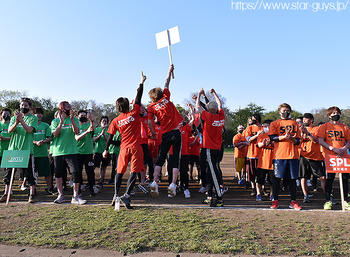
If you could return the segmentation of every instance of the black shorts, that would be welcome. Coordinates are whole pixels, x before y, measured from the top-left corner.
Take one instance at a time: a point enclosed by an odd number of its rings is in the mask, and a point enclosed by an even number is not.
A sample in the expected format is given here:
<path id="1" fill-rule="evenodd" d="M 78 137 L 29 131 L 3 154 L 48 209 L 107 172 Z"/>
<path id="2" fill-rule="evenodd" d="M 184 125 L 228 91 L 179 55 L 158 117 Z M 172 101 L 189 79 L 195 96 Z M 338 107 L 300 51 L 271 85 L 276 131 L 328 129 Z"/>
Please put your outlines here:
<path id="1" fill-rule="evenodd" d="M 77 155 L 73 154 L 74 155 L 67 155 L 55 156 L 53 157 L 54 161 L 55 177 L 58 178 L 62 178 L 62 177 L 66 171 L 67 167 L 72 175 L 73 183 L 80 183 L 81 179 L 80 175 L 79 170 Z"/>
<path id="2" fill-rule="evenodd" d="M 194 165 L 195 162 L 198 166 L 199 164 L 199 156 L 195 155 L 189 155 L 189 163 L 190 165 Z"/>
<path id="3" fill-rule="evenodd" d="M 101 163 L 102 161 L 102 165 L 101 167 L 106 167 L 110 164 L 111 158 L 111 156 L 108 152 L 107 157 L 108 158 L 103 158 L 102 153 L 95 153 L 93 161 L 94 162 L 94 166 L 96 167 L 100 167 Z"/>
<path id="4" fill-rule="evenodd" d="M 257 183 L 263 185 L 265 184 L 266 175 L 268 175 L 268 178 L 267 178 L 269 185 L 272 185 L 272 181 L 274 176 L 274 171 L 272 170 L 260 169 L 260 167 L 257 171 Z"/>
<path id="5" fill-rule="evenodd" d="M 299 172 L 300 178 L 309 179 L 311 178 L 311 174 L 312 174 L 317 177 L 324 177 L 326 174 L 325 166 L 325 162 L 323 161 L 312 160 L 302 156 L 300 157 L 299 168 Z"/>
<path id="6" fill-rule="evenodd" d="M 179 163 L 181 151 L 181 147 L 182 139 L 180 130 L 176 129 L 178 130 L 172 130 L 163 134 L 162 133 L 162 137 L 161 144 L 159 150 L 159 155 L 158 159 L 156 163 L 156 166 L 163 166 L 164 163 L 166 159 L 171 146 L 173 146 L 174 163 L 173 168 L 175 168 L 179 169 Z"/>
<path id="7" fill-rule="evenodd" d="M 251 182 L 255 182 L 255 181 L 257 174 L 257 169 L 258 159 L 253 159 L 247 158 L 246 161 L 246 170 L 248 177 L 248 181 Z"/>

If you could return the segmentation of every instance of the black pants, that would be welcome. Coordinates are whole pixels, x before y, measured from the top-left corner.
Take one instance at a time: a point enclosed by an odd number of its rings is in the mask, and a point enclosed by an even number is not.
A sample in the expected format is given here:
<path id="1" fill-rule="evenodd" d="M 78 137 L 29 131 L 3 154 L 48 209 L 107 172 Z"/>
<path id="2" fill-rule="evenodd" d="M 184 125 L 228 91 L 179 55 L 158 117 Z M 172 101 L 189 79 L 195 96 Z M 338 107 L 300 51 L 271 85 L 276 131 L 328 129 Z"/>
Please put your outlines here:
<path id="1" fill-rule="evenodd" d="M 332 188 L 333 182 L 335 178 L 336 173 L 327 173 L 326 179 L 325 190 L 325 196 L 327 201 L 330 201 L 330 197 L 332 192 Z M 348 182 L 349 174 L 343 174 L 343 186 L 344 200 L 347 201 L 348 201 L 348 193 L 349 189 Z M 340 174 L 339 175 L 340 177 Z"/>
<path id="2" fill-rule="evenodd" d="M 220 186 L 222 183 L 220 180 L 222 177 L 220 173 L 219 166 L 218 168 L 219 160 L 220 150 L 208 149 L 204 149 L 203 147 L 203 149 L 206 153 L 206 176 L 207 178 L 206 183 L 207 181 L 206 187 L 208 194 L 209 197 L 212 197 L 214 186 L 217 195 L 217 199 L 220 200 L 222 199 L 221 189 Z"/>
<path id="3" fill-rule="evenodd" d="M 90 187 L 90 191 L 92 191 L 95 184 L 95 177 L 94 168 L 93 155 L 91 154 L 79 154 L 77 155 L 78 159 L 79 175 L 81 179 L 80 183 L 82 184 L 83 183 L 82 172 L 84 166 L 85 170 L 88 180 L 88 183 Z"/>
<path id="4" fill-rule="evenodd" d="M 111 154 L 112 165 L 111 178 L 110 180 L 113 181 L 115 181 L 116 171 L 117 168 L 118 154 Z"/>
<path id="5" fill-rule="evenodd" d="M 201 148 L 200 151 L 200 170 L 199 179 L 203 180 L 202 181 L 202 187 L 206 187 L 207 182 L 206 167 L 206 150 L 205 148 Z"/>

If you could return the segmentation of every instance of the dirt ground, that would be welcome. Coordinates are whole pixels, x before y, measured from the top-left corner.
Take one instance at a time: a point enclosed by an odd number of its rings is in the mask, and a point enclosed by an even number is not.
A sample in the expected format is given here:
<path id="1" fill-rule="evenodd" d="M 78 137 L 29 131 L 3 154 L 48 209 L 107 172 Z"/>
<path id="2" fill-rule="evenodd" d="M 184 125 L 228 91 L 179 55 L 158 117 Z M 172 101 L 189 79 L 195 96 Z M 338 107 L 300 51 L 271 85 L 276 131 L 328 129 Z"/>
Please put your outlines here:
<path id="1" fill-rule="evenodd" d="M 265 210 L 262 214 L 265 220 L 276 218 L 271 214 L 269 207 L 271 203 L 267 196 L 263 196 L 263 202 L 255 202 L 255 196 L 251 196 L 251 189 L 244 189 L 243 185 L 238 185 L 234 172 L 234 168 L 233 153 L 225 153 L 221 166 L 223 173 L 224 183 L 228 190 L 223 197 L 226 206 L 218 209 L 229 211 L 231 209 L 240 210 L 245 212 L 251 209 L 250 212 L 262 211 Z M 210 256 L 217 257 L 225 255 L 188 253 L 181 253 L 181 254 L 165 252 L 143 252 L 138 254 L 126 255 L 113 251 L 93 249 L 89 250 L 71 249 L 51 249 L 21 246 L 14 246 L 0 245 L 0 257 L 5 256 L 49 256 L 53 257 L 60 256 L 82 256 L 86 257 L 91 256 L 152 256 L 156 257 L 165 256 L 197 257 L 201 256 L 206 257 Z M 153 208 L 208 208 L 208 206 L 201 204 L 201 200 L 206 196 L 198 192 L 200 186 L 197 181 L 191 181 L 189 188 L 192 198 L 186 199 L 181 191 L 175 198 L 167 198 L 167 177 L 163 176 L 163 181 L 159 184 L 160 198 L 153 198 L 137 189 L 135 194 L 132 198 L 132 205 L 136 208 L 145 207 L 149 206 Z M 297 197 L 304 211 L 310 211 L 308 215 L 310 219 L 316 221 L 321 213 L 331 216 L 334 215 L 342 209 L 340 204 L 333 206 L 334 211 L 323 211 L 324 195 L 318 182 L 318 192 L 311 192 L 313 196 L 310 203 L 302 203 L 302 191 L 299 187 Z M 114 193 L 114 189 L 113 185 L 104 185 L 100 193 L 93 197 L 89 196 L 88 192 L 83 192 L 83 198 L 88 200 L 88 205 L 109 205 Z M 19 188 L 18 173 L 15 178 L 11 203 L 15 203 L 21 205 L 26 205 L 28 197 L 28 190 L 22 191 Z M 44 194 L 46 186 L 43 178 L 39 178 L 37 189 L 37 204 L 52 204 L 56 196 Z M 280 195 L 280 207 L 278 211 L 291 213 L 296 211 L 288 209 L 289 201 L 289 193 L 283 190 Z M 339 186 L 338 180 L 335 180 L 334 195 L 336 200 L 340 201 Z M 125 187 L 128 176 L 128 171 L 122 185 L 121 193 L 125 193 Z M 69 187 L 66 195 L 66 199 L 70 199 L 73 190 Z M 107 168 L 106 182 L 110 178 L 111 166 Z M 95 170 L 97 182 L 99 175 L 99 169 Z M 2 168 L 0 171 L 0 177 L 4 177 Z M 71 201 L 67 201 L 64 205 L 69 205 Z M 197 175 L 195 168 L 194 177 Z M 165 169 L 163 169 L 163 175 L 165 175 Z M 270 191 L 267 186 L 266 191 Z M 247 256 L 245 255 L 236 255 L 239 256 Z"/>
<path id="2" fill-rule="evenodd" d="M 263 202 L 255 202 L 255 196 L 251 196 L 251 189 L 244 189 L 243 185 L 238 185 L 234 172 L 234 168 L 233 153 L 225 153 L 224 158 L 220 166 L 223 172 L 224 183 L 228 190 L 223 196 L 225 208 L 255 208 L 262 209 L 269 208 L 271 203 L 268 196 L 263 196 Z M 165 177 L 165 168 L 163 168 L 163 176 L 162 181 L 159 185 L 160 197 L 154 198 L 150 195 L 146 195 L 136 187 L 136 192 L 132 199 L 132 205 L 136 207 L 140 206 L 169 207 L 194 208 L 206 208 L 208 207 L 200 203 L 206 196 L 198 192 L 200 186 L 197 181 L 190 181 L 189 189 L 191 193 L 191 198 L 185 198 L 183 193 L 179 192 L 175 198 L 167 198 L 167 177 Z M 300 186 L 298 189 L 297 199 L 304 210 L 321 210 L 325 201 L 324 195 L 318 181 L 318 191 L 314 192 L 310 189 L 312 196 L 310 203 L 302 203 L 302 193 Z M 105 184 L 99 193 L 92 197 L 89 197 L 88 190 L 83 193 L 83 198 L 88 200 L 88 204 L 100 204 L 104 205 L 110 203 L 114 194 L 114 186 Z M 43 178 L 39 178 L 37 189 L 36 204 L 45 204 L 52 203 L 56 196 L 44 194 L 46 186 Z M 13 193 L 11 202 L 26 202 L 28 198 L 28 190 L 22 191 L 19 189 L 20 181 L 18 180 L 19 174 L 16 174 L 16 178 L 13 187 Z M 288 191 L 280 191 L 280 209 L 288 209 L 290 199 Z M 339 183 L 336 179 L 334 190 L 334 196 L 340 203 Z M 125 175 L 120 194 L 125 193 L 125 187 L 129 171 Z M 66 200 L 71 200 L 72 190 L 68 185 L 68 191 L 65 192 Z M 106 182 L 110 178 L 111 166 L 107 167 Z M 333 205 L 333 210 L 341 210 L 341 204 Z M 95 169 L 96 181 L 98 181 L 99 169 Z M 2 168 L 0 171 L 0 177 L 4 177 Z M 197 170 L 194 168 L 194 178 L 197 174 Z M 265 191 L 269 191 L 268 185 Z M 64 204 L 71 204 L 68 201 Z"/>
<path id="3" fill-rule="evenodd" d="M 91 250 L 67 249 L 61 250 L 53 249 L 49 249 L 30 247 L 26 247 L 10 246 L 0 245 L 0 257 L 13 257 L 17 256 L 22 257 L 44 257 L 48 256 L 53 257 L 96 257 L 100 256 L 107 257 L 123 257 L 127 256 L 138 257 L 222 257 L 230 255 L 212 254 L 185 253 L 154 252 L 146 252 L 134 254 L 127 254 L 127 255 L 113 251 L 101 250 Z M 247 257 L 250 255 L 234 255 L 237 256 L 243 257 Z"/>

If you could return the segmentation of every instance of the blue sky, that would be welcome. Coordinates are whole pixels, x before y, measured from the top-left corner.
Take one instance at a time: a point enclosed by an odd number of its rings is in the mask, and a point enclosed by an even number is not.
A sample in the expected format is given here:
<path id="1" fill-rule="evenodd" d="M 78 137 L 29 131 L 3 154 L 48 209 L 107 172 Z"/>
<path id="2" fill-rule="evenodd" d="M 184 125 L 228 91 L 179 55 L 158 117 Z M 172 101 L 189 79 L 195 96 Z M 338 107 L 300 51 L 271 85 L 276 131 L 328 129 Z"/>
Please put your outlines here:
<path id="1" fill-rule="evenodd" d="M 143 70 L 147 78 L 143 103 L 148 103 L 148 90 L 156 86 L 163 86 L 169 64 L 167 48 L 157 50 L 155 34 L 166 29 L 179 26 L 181 42 L 171 47 L 175 68 L 175 77 L 170 86 L 173 102 L 183 105 L 186 98 L 203 87 L 207 90 L 213 87 L 220 94 L 226 98 L 226 105 L 233 111 L 251 102 L 264 107 L 269 111 L 275 110 L 280 103 L 287 102 L 297 111 L 308 112 L 313 109 L 337 105 L 341 108 L 350 108 L 348 99 L 350 79 L 350 5 L 343 11 L 312 11 L 311 3 L 330 3 L 319 1 L 309 2 L 308 10 L 256 10 L 244 11 L 231 9 L 232 2 L 227 0 L 201 1 L 179 0 L 175 1 L 159 0 L 146 1 L 138 0 L 121 1 L 115 0 L 69 0 L 34 1 L 0 0 L 0 90 L 27 90 L 30 96 L 49 97 L 57 101 L 68 100 L 94 100 L 105 103 L 114 103 L 119 96 L 133 98 Z M 275 3 L 282 3 L 287 1 L 268 0 Z"/>

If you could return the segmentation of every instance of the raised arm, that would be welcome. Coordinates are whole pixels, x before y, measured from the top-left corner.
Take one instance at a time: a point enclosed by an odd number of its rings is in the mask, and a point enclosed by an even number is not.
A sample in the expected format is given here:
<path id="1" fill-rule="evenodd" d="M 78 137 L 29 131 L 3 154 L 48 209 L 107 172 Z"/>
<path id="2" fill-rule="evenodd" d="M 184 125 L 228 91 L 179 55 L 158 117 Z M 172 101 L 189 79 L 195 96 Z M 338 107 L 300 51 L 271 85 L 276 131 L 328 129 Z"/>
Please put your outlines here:
<path id="1" fill-rule="evenodd" d="M 221 101 L 220 100 L 215 90 L 214 89 L 210 89 L 210 93 L 212 93 L 213 94 L 218 105 L 218 108 L 219 110 L 222 109 Z"/>
<path id="2" fill-rule="evenodd" d="M 164 88 L 165 88 L 169 89 L 170 79 L 171 81 L 171 76 L 173 72 L 174 68 L 174 67 L 173 63 L 172 65 L 170 65 L 167 76 Z"/>
<path id="3" fill-rule="evenodd" d="M 200 97 L 204 92 L 203 88 L 202 87 L 198 93 L 196 104 L 196 107 L 200 113 L 202 113 L 204 109 L 201 105 Z"/>
<path id="4" fill-rule="evenodd" d="M 188 106 L 190 110 L 189 114 L 188 118 L 189 116 L 189 123 L 188 123 L 190 127 L 191 127 L 194 122 L 195 118 L 195 110 L 193 106 L 189 103 L 186 105 Z"/>
<path id="5" fill-rule="evenodd" d="M 141 100 L 143 92 L 143 88 L 144 82 L 145 82 L 147 78 L 143 73 L 143 70 L 142 72 L 141 81 L 139 87 L 138 86 L 137 91 L 133 102 L 133 106 L 135 104 L 141 105 Z"/>

